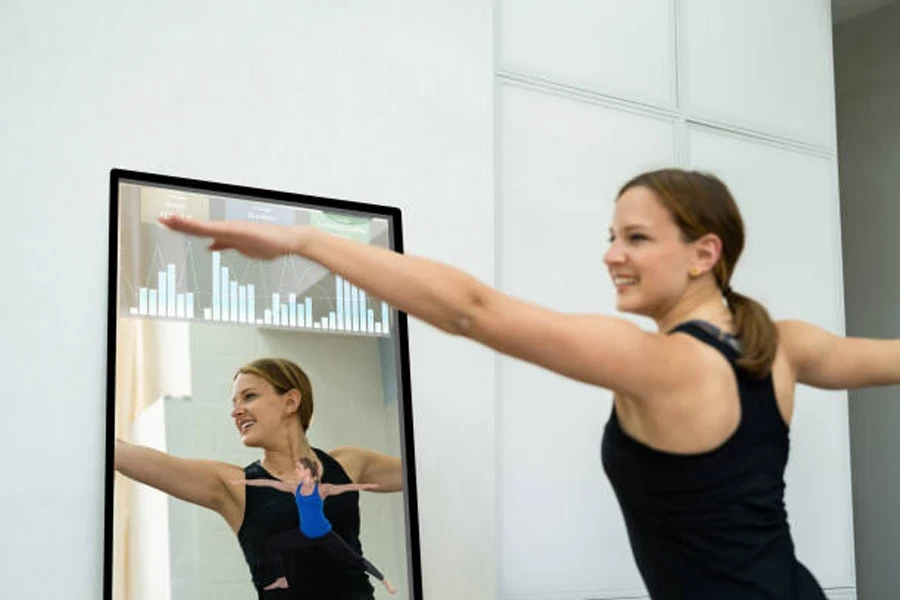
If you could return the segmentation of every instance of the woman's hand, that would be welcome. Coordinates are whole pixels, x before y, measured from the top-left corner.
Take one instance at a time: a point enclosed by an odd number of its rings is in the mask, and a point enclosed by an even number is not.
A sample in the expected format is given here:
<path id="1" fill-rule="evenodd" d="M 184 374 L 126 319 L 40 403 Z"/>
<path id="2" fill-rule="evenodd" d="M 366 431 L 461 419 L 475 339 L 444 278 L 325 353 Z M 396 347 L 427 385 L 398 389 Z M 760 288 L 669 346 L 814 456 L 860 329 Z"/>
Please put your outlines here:
<path id="1" fill-rule="evenodd" d="M 285 254 L 298 254 L 309 228 L 305 226 L 295 226 L 291 227 L 242 221 L 203 221 L 172 215 L 159 218 L 160 223 L 172 230 L 200 237 L 214 238 L 209 247 L 210 251 L 233 249 L 251 258 L 269 260 Z"/>

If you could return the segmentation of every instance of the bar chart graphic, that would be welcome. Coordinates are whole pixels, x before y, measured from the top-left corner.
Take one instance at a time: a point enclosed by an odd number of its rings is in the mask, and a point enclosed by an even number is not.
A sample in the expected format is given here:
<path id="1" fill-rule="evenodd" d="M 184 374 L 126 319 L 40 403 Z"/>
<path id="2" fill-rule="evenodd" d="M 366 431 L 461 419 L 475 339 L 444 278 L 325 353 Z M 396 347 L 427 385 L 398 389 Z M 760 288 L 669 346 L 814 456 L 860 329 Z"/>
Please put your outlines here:
<path id="1" fill-rule="evenodd" d="M 380 299 L 370 297 L 355 285 L 317 263 L 292 255 L 282 256 L 272 260 L 253 260 L 233 250 L 218 252 L 199 248 L 196 241 L 169 230 L 158 222 L 158 217 L 165 214 L 176 214 L 200 219 L 249 221 L 288 226 L 306 225 L 361 242 L 390 247 L 389 222 L 382 217 L 347 214 L 319 209 L 315 206 L 295 207 L 260 199 L 210 195 L 193 190 L 123 184 L 120 191 L 126 200 L 120 205 L 119 314 L 124 317 L 197 321 L 257 327 L 388 337 L 393 334 L 396 312 Z"/>
<path id="2" fill-rule="evenodd" d="M 304 295 L 293 292 L 270 292 L 264 297 L 256 284 L 241 280 L 229 266 L 223 264 L 222 252 L 212 252 L 209 276 L 212 292 L 177 290 L 178 281 L 188 281 L 178 270 L 177 265 L 170 263 L 156 273 L 155 287 L 144 286 L 138 287 L 136 301 L 128 309 L 130 316 L 147 317 L 158 317 L 268 326 L 272 327 L 359 333 L 386 336 L 391 334 L 391 311 L 389 305 L 383 301 L 367 297 L 367 293 L 338 275 L 331 274 L 323 284 L 332 287 L 328 294 Z M 208 305 L 198 306 L 197 297 L 209 298 Z"/>

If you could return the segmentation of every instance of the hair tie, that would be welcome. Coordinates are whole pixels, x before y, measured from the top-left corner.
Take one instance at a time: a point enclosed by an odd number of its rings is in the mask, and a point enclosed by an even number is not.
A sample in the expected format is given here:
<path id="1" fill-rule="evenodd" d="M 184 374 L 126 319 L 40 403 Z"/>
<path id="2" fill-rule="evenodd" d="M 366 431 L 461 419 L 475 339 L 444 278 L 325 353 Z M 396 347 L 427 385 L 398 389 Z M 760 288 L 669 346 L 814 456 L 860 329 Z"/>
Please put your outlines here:
<path id="1" fill-rule="evenodd" d="M 732 288 L 729 286 L 727 286 L 723 289 L 722 294 L 725 298 L 726 297 L 733 292 Z"/>

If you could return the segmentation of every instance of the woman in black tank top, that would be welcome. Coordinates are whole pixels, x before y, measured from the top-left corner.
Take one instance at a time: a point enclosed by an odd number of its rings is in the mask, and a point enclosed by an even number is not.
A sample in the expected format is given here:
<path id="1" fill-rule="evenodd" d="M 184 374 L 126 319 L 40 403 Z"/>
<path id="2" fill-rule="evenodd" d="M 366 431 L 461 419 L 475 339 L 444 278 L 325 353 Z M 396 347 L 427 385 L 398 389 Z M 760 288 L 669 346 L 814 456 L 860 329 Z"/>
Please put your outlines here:
<path id="1" fill-rule="evenodd" d="M 616 289 L 617 310 L 654 319 L 660 333 L 646 332 L 627 320 L 609 316 L 564 314 L 510 297 L 447 265 L 336 237 L 311 228 L 244 223 L 209 223 L 172 216 L 160 220 L 171 229 L 214 239 L 215 245 L 265 259 L 291 253 L 311 259 L 396 308 L 452 334 L 465 336 L 500 352 L 575 379 L 614 391 L 614 405 L 603 437 L 602 459 L 624 516 L 635 561 L 653 600 L 821 599 L 825 596 L 812 574 L 796 559 L 784 508 L 784 468 L 788 454 L 788 435 L 796 383 L 835 390 L 900 383 L 900 341 L 844 339 L 803 321 L 772 321 L 762 305 L 730 288 L 732 277 L 744 246 L 743 220 L 727 187 L 713 175 L 673 168 L 640 174 L 619 189 L 605 262 Z"/>
<path id="2" fill-rule="evenodd" d="M 215 461 L 180 459 L 158 451 L 116 440 L 115 468 L 128 477 L 178 498 L 219 512 L 235 532 L 259 599 L 350 600 L 372 600 L 375 592 L 366 572 L 368 565 L 364 559 L 348 560 L 347 556 L 361 556 L 359 491 L 350 491 L 325 499 L 323 509 L 342 551 L 334 552 L 324 545 L 274 547 L 279 533 L 299 529 L 298 510 L 292 495 L 257 485 L 234 485 L 235 481 L 263 479 L 278 480 L 292 477 L 298 459 L 310 460 L 323 484 L 377 484 L 373 492 L 396 492 L 402 489 L 401 459 L 360 448 L 345 446 L 326 452 L 310 445 L 306 435 L 314 411 L 311 381 L 299 366 L 285 359 L 265 358 L 243 365 L 234 376 L 232 417 L 244 446 L 262 448 L 263 458 L 243 467 Z M 264 589 L 277 580 L 280 586 L 275 589 Z"/>

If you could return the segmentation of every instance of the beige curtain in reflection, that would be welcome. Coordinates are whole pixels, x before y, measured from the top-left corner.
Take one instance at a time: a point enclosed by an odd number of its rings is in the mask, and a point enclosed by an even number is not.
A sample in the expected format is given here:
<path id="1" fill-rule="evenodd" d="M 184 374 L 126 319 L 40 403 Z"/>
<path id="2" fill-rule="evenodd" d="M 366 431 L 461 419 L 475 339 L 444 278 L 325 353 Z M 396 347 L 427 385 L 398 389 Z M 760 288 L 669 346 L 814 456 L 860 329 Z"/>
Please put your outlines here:
<path id="1" fill-rule="evenodd" d="M 190 394 L 189 347 L 186 324 L 166 324 L 150 319 L 123 317 L 116 322 L 115 406 L 114 436 L 131 442 L 134 423 L 143 411 L 167 392 Z M 150 197 L 145 199 L 137 187 L 125 185 L 122 189 L 119 217 L 119 277 L 122 282 L 117 294 L 120 314 L 124 315 L 137 299 L 137 291 L 134 286 L 154 284 L 147 280 L 149 267 L 160 267 L 153 261 L 158 248 L 155 244 L 141 243 L 147 232 L 141 228 L 153 220 L 142 214 L 142 207 L 158 200 L 159 192 L 149 191 Z M 113 569 L 113 600 L 134 600 L 137 575 L 142 557 L 133 555 L 138 528 L 134 509 L 137 487 L 141 485 L 115 472 L 114 478 Z M 168 248 L 168 261 L 185 261 L 184 249 Z M 166 366 L 161 362 L 168 356 L 176 356 L 175 364 Z"/>
<path id="2" fill-rule="evenodd" d="M 158 345 L 159 332 L 156 322 L 139 319 L 120 319 L 117 326 L 117 347 L 115 405 L 115 436 L 128 442 L 131 438 L 133 424 L 142 411 L 162 395 Z M 132 588 L 130 579 L 135 563 L 141 557 L 131 556 L 132 536 L 135 529 L 132 525 L 134 489 L 137 484 L 116 472 L 114 482 L 114 511 L 113 600 L 132 600 L 128 591 Z"/>

